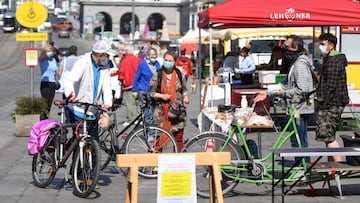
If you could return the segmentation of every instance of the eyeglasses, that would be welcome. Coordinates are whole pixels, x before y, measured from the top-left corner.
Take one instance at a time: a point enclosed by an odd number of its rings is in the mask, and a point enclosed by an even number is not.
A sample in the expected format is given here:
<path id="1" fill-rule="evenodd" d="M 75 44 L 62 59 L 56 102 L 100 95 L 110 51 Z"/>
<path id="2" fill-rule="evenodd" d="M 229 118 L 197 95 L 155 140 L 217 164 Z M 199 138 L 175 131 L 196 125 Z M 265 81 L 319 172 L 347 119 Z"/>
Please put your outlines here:
<path id="1" fill-rule="evenodd" d="M 107 57 L 107 54 L 102 54 L 94 53 L 93 55 L 96 57 Z"/>

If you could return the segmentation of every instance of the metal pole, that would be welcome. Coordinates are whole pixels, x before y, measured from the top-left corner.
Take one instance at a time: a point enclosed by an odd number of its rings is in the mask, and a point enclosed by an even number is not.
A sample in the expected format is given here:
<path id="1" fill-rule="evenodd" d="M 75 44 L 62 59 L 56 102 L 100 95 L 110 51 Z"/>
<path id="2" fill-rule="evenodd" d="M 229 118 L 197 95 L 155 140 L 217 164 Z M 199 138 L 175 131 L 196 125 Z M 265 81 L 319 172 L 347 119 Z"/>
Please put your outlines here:
<path id="1" fill-rule="evenodd" d="M 132 0 L 132 16 L 131 31 L 131 35 L 130 39 L 133 40 L 135 36 L 135 0 Z"/>
<path id="2" fill-rule="evenodd" d="M 210 61 L 210 78 L 211 90 L 210 88 L 211 96 L 211 106 L 212 108 L 214 104 L 213 99 L 213 88 L 214 86 L 213 81 L 214 73 L 213 68 L 214 70 L 213 65 L 213 54 L 212 37 L 212 28 L 209 28 L 209 34 L 210 48 L 209 52 L 210 56 L 209 55 Z"/>
<path id="3" fill-rule="evenodd" d="M 34 98 L 34 68 L 32 65 L 30 68 L 30 94 L 31 98 Z M 34 46 L 34 42 L 32 41 L 30 41 L 30 48 L 33 48 Z"/>
<path id="4" fill-rule="evenodd" d="M 201 37 L 201 28 L 198 28 L 199 32 L 199 38 L 198 42 L 199 48 L 199 52 L 197 56 L 198 58 L 198 70 L 197 68 L 199 85 L 200 105 L 200 112 L 202 109 L 202 100 L 201 95 L 202 85 L 201 80 L 202 82 L 202 54 Z"/>

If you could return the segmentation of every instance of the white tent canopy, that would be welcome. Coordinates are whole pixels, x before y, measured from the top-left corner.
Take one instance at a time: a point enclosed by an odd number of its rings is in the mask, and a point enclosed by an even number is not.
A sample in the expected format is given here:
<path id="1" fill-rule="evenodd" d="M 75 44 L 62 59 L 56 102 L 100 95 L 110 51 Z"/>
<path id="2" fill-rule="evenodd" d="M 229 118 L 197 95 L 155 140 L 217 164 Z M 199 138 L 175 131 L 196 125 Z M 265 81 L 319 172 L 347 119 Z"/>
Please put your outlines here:
<path id="1" fill-rule="evenodd" d="M 199 41 L 199 29 L 197 28 L 193 30 L 191 29 L 182 37 L 177 40 L 178 43 L 198 43 Z M 206 31 L 202 29 L 201 30 L 201 42 L 203 42 L 208 41 L 209 33 Z"/>
<path id="2" fill-rule="evenodd" d="M 286 36 L 293 34 L 297 35 L 303 38 L 313 38 L 314 31 L 313 27 L 290 27 L 288 28 L 253 28 L 249 29 L 247 28 L 227 29 L 217 30 L 213 30 L 212 35 L 212 39 L 231 40 L 249 38 L 269 38 L 282 37 L 286 38 Z M 320 34 L 320 30 L 317 30 L 315 34 L 315 36 L 321 35 Z"/>

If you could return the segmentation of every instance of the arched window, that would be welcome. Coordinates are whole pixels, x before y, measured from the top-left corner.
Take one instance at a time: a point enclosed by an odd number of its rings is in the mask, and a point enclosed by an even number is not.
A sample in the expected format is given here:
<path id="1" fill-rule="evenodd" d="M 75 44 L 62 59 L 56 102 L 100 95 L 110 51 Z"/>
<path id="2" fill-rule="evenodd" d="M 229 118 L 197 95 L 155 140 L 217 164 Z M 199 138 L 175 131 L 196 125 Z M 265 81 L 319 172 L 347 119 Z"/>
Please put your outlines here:
<path id="1" fill-rule="evenodd" d="M 157 31 L 158 29 L 162 29 L 163 23 L 163 22 L 165 19 L 165 18 L 162 14 L 158 13 L 154 13 L 150 15 L 147 21 L 147 22 L 149 26 L 149 30 L 152 31 Z"/>
<path id="2" fill-rule="evenodd" d="M 120 22 L 120 34 L 129 34 L 131 33 L 132 19 L 132 13 L 128 12 L 130 13 L 126 13 L 121 17 Z M 136 14 L 135 16 L 135 30 L 133 31 L 138 31 L 139 29 L 139 20 Z"/>

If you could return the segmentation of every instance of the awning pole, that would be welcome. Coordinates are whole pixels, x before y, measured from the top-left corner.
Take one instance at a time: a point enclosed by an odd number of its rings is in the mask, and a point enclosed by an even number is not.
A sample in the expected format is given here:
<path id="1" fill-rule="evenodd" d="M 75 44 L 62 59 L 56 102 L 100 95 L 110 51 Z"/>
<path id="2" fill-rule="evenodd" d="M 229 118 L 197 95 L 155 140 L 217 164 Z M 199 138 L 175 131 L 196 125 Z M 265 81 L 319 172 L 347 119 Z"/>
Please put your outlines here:
<path id="1" fill-rule="evenodd" d="M 210 83 L 211 87 L 210 91 L 211 95 L 211 107 L 213 107 L 213 79 L 214 75 L 213 70 L 213 58 L 212 41 L 212 30 L 213 29 L 209 28 L 209 34 L 210 46 L 209 51 L 210 57 L 209 55 L 210 63 Z"/>

